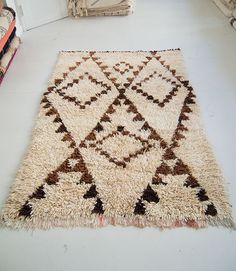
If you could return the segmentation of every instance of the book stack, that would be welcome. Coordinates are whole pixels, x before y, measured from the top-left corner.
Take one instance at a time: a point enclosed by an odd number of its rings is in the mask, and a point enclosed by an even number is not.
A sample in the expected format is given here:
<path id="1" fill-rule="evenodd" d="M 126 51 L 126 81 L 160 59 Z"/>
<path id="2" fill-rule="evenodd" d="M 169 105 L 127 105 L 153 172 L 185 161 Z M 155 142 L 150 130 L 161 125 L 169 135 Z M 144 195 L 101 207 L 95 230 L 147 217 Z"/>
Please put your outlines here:
<path id="1" fill-rule="evenodd" d="M 122 15 L 127 15 L 133 12 L 134 0 L 68 0 L 68 11 L 70 16 L 78 17 L 85 16 L 103 16 Z"/>
<path id="2" fill-rule="evenodd" d="M 14 10 L 8 7 L 4 7 L 0 6 L 0 83 L 1 83 L 11 63 L 18 48 L 20 43 L 20 39 L 16 36 L 16 30 L 15 23 L 16 25 L 15 15 L 16 17 Z"/>

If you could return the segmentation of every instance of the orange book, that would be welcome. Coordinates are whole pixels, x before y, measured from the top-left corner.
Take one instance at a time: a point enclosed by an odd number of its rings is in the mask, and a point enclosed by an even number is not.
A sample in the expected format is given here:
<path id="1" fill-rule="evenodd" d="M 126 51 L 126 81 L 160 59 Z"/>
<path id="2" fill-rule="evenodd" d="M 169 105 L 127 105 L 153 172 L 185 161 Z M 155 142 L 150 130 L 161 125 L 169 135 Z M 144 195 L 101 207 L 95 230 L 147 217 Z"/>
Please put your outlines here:
<path id="1" fill-rule="evenodd" d="M 8 30 L 1 40 L 0 41 L 0 50 L 1 52 L 3 48 L 11 34 L 15 26 L 16 20 L 12 21 L 12 22 Z"/>

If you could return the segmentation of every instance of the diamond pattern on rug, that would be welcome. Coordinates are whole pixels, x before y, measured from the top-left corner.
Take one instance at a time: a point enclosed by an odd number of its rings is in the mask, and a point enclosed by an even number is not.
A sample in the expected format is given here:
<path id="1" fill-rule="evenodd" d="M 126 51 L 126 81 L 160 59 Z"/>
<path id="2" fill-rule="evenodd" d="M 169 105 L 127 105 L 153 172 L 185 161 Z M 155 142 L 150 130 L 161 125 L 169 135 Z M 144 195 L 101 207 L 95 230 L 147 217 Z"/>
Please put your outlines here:
<path id="1" fill-rule="evenodd" d="M 180 50 L 166 50 L 168 51 L 132 52 L 61 52 L 58 62 L 47 89 L 42 98 L 40 110 L 31 146 L 18 174 L 2 213 L 2 221 L 7 225 L 15 227 L 46 228 L 56 226 L 98 226 L 113 224 L 143 226 L 176 227 L 180 226 L 201 227 L 209 225 L 221 225 L 233 227 L 231 209 L 224 190 L 222 177 L 201 128 L 193 88 L 185 77 Z"/>

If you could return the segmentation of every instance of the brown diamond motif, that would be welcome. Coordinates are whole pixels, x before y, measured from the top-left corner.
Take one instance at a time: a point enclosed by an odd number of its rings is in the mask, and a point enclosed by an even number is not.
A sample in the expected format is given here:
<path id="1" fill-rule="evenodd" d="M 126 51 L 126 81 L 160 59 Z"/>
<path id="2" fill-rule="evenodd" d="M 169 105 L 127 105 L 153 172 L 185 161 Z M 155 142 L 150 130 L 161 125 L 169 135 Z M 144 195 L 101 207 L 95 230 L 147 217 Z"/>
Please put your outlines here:
<path id="1" fill-rule="evenodd" d="M 145 152 L 150 150 L 154 146 L 147 140 L 143 139 L 139 136 L 130 133 L 129 131 L 125 130 L 123 126 L 118 126 L 116 131 L 111 132 L 109 135 L 105 136 L 100 140 L 95 141 L 85 141 L 85 144 L 89 142 L 88 146 L 95 149 L 98 153 L 106 157 L 109 161 L 121 166 L 125 166 L 127 162 L 136 157 L 143 154 Z"/>

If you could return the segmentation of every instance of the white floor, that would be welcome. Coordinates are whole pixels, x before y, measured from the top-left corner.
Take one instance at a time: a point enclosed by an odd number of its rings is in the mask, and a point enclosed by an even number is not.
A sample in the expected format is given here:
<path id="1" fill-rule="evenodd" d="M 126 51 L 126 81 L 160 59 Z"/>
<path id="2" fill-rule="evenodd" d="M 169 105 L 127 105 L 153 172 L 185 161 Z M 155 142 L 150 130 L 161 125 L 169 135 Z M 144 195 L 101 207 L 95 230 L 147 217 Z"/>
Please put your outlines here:
<path id="1" fill-rule="evenodd" d="M 28 143 L 42 92 L 47 84 L 47 80 L 53 68 L 59 50 L 121 50 L 182 48 L 190 79 L 197 93 L 205 127 L 226 180 L 233 207 L 234 217 L 236 217 L 236 181 L 235 177 L 236 147 L 235 140 L 236 134 L 236 31 L 230 27 L 227 20 L 209 0 L 137 0 L 136 12 L 131 16 L 111 18 L 85 18 L 77 21 L 69 18 L 29 31 L 23 35 L 23 43 L 17 54 L 14 62 L 6 76 L 0 90 L 0 207 L 2 206 Z M 168 271 L 202 270 L 213 271 L 236 271 L 236 233 L 225 229 L 210 228 L 197 231 L 185 228 L 161 231 L 153 228 L 138 229 L 134 228 L 108 227 L 99 230 L 81 228 L 70 230 L 56 229 L 48 231 L 37 231 L 33 232 L 0 230 L 0 271 L 52 271 L 77 270 L 118 271 L 122 270 L 137 271 L 161 270 Z"/>

